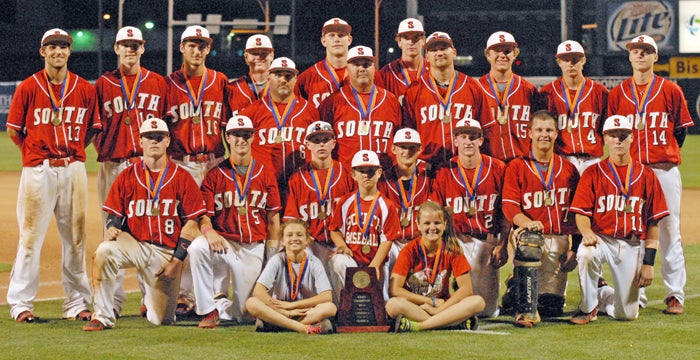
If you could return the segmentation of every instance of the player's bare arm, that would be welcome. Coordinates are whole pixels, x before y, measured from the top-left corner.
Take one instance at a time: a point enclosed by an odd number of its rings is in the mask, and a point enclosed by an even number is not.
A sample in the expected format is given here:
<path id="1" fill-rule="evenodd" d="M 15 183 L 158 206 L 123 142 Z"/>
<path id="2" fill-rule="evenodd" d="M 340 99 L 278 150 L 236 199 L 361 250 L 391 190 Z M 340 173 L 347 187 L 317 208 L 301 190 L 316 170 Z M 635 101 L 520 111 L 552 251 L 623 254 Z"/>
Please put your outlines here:
<path id="1" fill-rule="evenodd" d="M 167 263 L 154 275 L 164 281 L 171 281 L 177 278 L 178 275 L 181 271 L 182 264 L 185 258 L 181 259 L 174 255 L 170 262 Z M 181 242 L 191 242 L 199 232 L 198 227 L 198 220 L 191 220 L 191 219 L 186 222 L 181 231 L 180 236 L 181 240 L 178 243 L 178 248 L 182 247 Z M 177 247 L 176 252 L 177 254 Z"/>
<path id="2" fill-rule="evenodd" d="M 502 218 L 501 224 L 498 242 L 494 248 L 491 255 L 490 263 L 493 267 L 497 269 L 501 267 L 507 263 L 508 259 L 508 238 L 510 233 L 511 225 L 505 218 Z"/>
<path id="3" fill-rule="evenodd" d="M 577 265 L 576 254 L 573 250 L 569 249 L 560 259 L 561 267 L 562 271 L 569 272 L 573 271 L 576 267 Z"/>
<path id="4" fill-rule="evenodd" d="M 524 229 L 528 229 L 531 231 L 542 231 L 544 228 L 542 222 L 540 221 L 530 219 L 529 217 L 522 213 L 517 213 L 513 218 L 513 224 L 519 228 L 516 232 L 524 231 Z"/>
<path id="5" fill-rule="evenodd" d="M 654 223 L 647 226 L 647 238 L 645 242 L 645 256 L 641 267 L 637 286 L 641 288 L 646 287 L 651 285 L 654 277 L 654 269 L 653 267 L 656 250 L 658 250 L 659 244 L 659 228 L 658 223 Z"/>
<path id="6" fill-rule="evenodd" d="M 107 218 L 106 225 L 107 230 L 106 233 L 106 239 L 109 241 L 114 241 L 122 233 L 122 229 L 124 222 L 124 218 L 113 214 L 109 214 Z"/>
<path id="7" fill-rule="evenodd" d="M 268 212 L 267 217 L 267 230 L 268 238 L 265 242 L 266 252 L 268 255 L 268 259 L 273 254 L 278 252 L 279 246 L 280 214 L 277 212 L 272 213 Z"/>
<path id="8" fill-rule="evenodd" d="M 582 236 L 582 245 L 589 246 L 597 246 L 598 242 L 598 238 L 596 234 L 592 231 L 591 226 L 591 219 L 585 215 L 576 214 L 575 218 L 577 227 Z"/>
<path id="9" fill-rule="evenodd" d="M 269 291 L 265 286 L 257 282 L 253 291 L 253 297 L 254 297 L 261 301 L 266 305 L 286 317 L 290 317 L 290 312 L 287 310 L 277 306 L 273 303 L 274 299 L 270 296 Z"/>
<path id="10" fill-rule="evenodd" d="M 278 307 L 282 309 L 289 310 L 300 310 L 304 312 L 304 313 L 310 309 L 320 304 L 332 302 L 332 291 L 328 290 L 320 293 L 310 298 L 297 301 L 290 302 L 277 299 L 272 299 L 273 306 Z"/>
<path id="11" fill-rule="evenodd" d="M 345 254 L 353 258 L 353 254 L 345 242 L 342 235 L 340 231 L 331 231 L 330 236 L 331 234 L 331 239 L 336 247 L 336 254 Z"/>
<path id="12" fill-rule="evenodd" d="M 8 127 L 7 128 L 7 133 L 8 135 L 11 139 L 17 146 L 17 147 L 21 149 L 25 136 L 25 135 L 19 132 L 12 128 Z"/>
<path id="13" fill-rule="evenodd" d="M 386 258 L 391 248 L 392 244 L 390 241 L 385 241 L 380 244 L 374 257 L 370 263 L 368 267 L 374 267 L 376 270 L 376 274 L 378 281 L 381 275 L 380 270 L 383 266 L 384 261 Z"/>
<path id="14" fill-rule="evenodd" d="M 211 250 L 216 253 L 223 254 L 227 253 L 228 246 L 227 245 L 227 240 L 218 234 L 212 227 L 211 219 L 207 216 L 203 216 L 200 221 L 200 230 L 207 240 L 208 243 Z"/>

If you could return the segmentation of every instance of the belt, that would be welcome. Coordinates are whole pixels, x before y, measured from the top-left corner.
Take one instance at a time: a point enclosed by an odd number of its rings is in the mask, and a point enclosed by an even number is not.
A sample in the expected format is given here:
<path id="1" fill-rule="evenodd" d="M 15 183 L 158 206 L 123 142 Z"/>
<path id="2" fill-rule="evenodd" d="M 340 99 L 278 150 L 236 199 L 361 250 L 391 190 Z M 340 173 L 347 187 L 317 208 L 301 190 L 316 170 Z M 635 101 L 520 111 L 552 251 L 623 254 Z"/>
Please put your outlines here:
<path id="1" fill-rule="evenodd" d="M 203 163 L 208 162 L 216 157 L 213 153 L 201 153 L 199 154 L 186 155 L 182 157 L 182 162 L 187 163 L 192 162 L 199 163 Z"/>
<path id="2" fill-rule="evenodd" d="M 76 161 L 75 157 L 66 157 L 62 158 L 50 158 L 46 160 L 48 160 L 48 164 L 52 167 L 66 167 L 70 164 Z"/>
<path id="3" fill-rule="evenodd" d="M 131 164 L 135 164 L 139 163 L 142 159 L 142 157 L 138 156 L 134 157 L 132 157 L 117 159 L 109 160 L 112 162 L 120 164 L 124 162 L 128 162 Z"/>
<path id="4" fill-rule="evenodd" d="M 674 167 L 678 166 L 674 163 L 670 162 L 659 162 L 657 163 L 649 164 L 649 165 L 652 169 L 656 169 L 661 170 L 668 171 Z"/>

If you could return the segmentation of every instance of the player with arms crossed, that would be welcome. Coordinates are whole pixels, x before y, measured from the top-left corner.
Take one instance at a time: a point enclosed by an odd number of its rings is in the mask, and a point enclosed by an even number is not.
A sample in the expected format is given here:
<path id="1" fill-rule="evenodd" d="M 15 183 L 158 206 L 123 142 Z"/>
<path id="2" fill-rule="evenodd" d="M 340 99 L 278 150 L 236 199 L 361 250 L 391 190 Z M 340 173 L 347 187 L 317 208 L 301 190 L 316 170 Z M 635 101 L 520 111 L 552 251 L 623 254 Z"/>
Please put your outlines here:
<path id="1" fill-rule="evenodd" d="M 657 45 L 649 35 L 640 35 L 626 45 L 629 51 L 629 60 L 633 69 L 633 76 L 610 91 L 608 114 L 623 115 L 631 119 L 634 125 L 633 134 L 636 140 L 631 146 L 630 153 L 633 159 L 651 167 L 658 178 L 664 193 L 670 215 L 659 222 L 660 233 L 659 238 L 662 263 L 661 271 L 666 291 L 665 301 L 667 308 L 663 311 L 667 314 L 683 314 L 686 277 L 685 259 L 681 240 L 680 217 L 682 190 L 681 176 L 678 167 L 681 162 L 680 148 L 683 144 L 688 128 L 694 125 L 687 107 L 686 100 L 680 87 L 674 83 L 654 74 L 653 65 L 658 59 Z M 645 306 L 647 300 L 642 289 L 642 306 Z"/>
<path id="2" fill-rule="evenodd" d="M 115 292 L 120 285 L 117 279 L 118 270 L 125 268 L 135 268 L 140 275 L 145 290 L 144 301 L 148 321 L 155 325 L 174 324 L 180 275 L 189 244 L 197 233 L 197 224 L 206 211 L 202 197 L 197 185 L 189 173 L 176 164 L 167 159 L 166 150 L 170 143 L 169 131 L 166 123 L 157 117 L 143 122 L 140 129 L 140 145 L 143 150 L 143 160 L 122 171 L 114 182 L 103 208 L 108 213 L 106 241 L 100 243 L 93 257 L 94 314 L 91 321 L 82 328 L 86 331 L 98 331 L 115 327 L 116 317 L 113 311 Z"/>
<path id="3" fill-rule="evenodd" d="M 428 68 L 423 56 L 423 48 L 425 44 L 425 32 L 422 24 L 419 19 L 408 18 L 400 22 L 395 39 L 399 48 L 401 49 L 401 57 L 391 62 L 383 67 L 379 70 L 379 75 L 382 79 L 382 85 L 386 90 L 392 92 L 397 98 L 402 105 L 405 92 L 412 83 L 417 82 Z"/>
<path id="4" fill-rule="evenodd" d="M 233 319 L 240 323 L 250 319 L 244 319 L 246 301 L 251 294 L 267 253 L 268 258 L 277 252 L 279 231 L 279 212 L 281 208 L 277 184 L 272 170 L 252 156 L 251 144 L 255 135 L 255 129 L 250 119 L 242 115 L 236 115 L 229 120 L 226 129 L 226 140 L 231 150 L 231 157 L 208 173 L 201 187 L 207 207 L 207 216 L 202 219 L 201 226 L 202 235 L 196 238 L 189 249 L 194 289 L 197 301 L 196 312 L 204 317 L 199 324 L 199 328 L 216 328 L 220 318 Z M 224 299 L 215 300 L 215 269 L 226 268 L 231 271 L 234 291 L 232 300 Z"/>
<path id="5" fill-rule="evenodd" d="M 234 115 L 244 108 L 248 106 L 261 98 L 267 88 L 268 78 L 268 70 L 274 57 L 274 49 L 270 40 L 266 35 L 257 34 L 251 36 L 247 39 L 244 54 L 245 61 L 248 66 L 248 73 L 232 81 L 228 86 L 228 97 L 229 107 Z"/>
<path id="6" fill-rule="evenodd" d="M 313 240 L 307 230 L 306 222 L 299 219 L 290 219 L 281 225 L 281 241 L 285 251 L 270 258 L 262 272 L 253 291 L 253 296 L 247 300 L 246 305 L 249 312 L 258 319 L 256 323 L 256 331 L 262 332 L 275 326 L 306 334 L 329 334 L 333 332 L 333 326 L 328 318 L 336 314 L 337 308 L 333 303 L 332 289 L 322 262 L 315 256 L 305 251 Z"/>
<path id="7" fill-rule="evenodd" d="M 483 143 L 483 134 L 479 123 L 471 118 L 458 121 L 454 130 L 455 137 L 454 142 L 457 153 L 447 166 L 440 169 L 433 184 L 430 199 L 450 209 L 456 237 L 471 267 L 469 271 L 474 292 L 485 300 L 485 308 L 478 316 L 495 317 L 499 315 L 498 298 L 500 291 L 499 269 L 508 261 L 508 250 L 507 241 L 510 228 L 501 211 L 501 195 L 506 165 L 501 161 L 480 153 L 480 147 Z"/>
<path id="8" fill-rule="evenodd" d="M 484 53 L 491 67 L 489 72 L 480 78 L 479 82 L 486 99 L 484 112 L 490 112 L 489 120 L 481 122 L 485 135 L 486 145 L 485 153 L 498 159 L 508 162 L 512 159 L 527 154 L 530 149 L 530 142 L 528 136 L 528 128 L 531 112 L 537 109 L 537 90 L 535 86 L 520 76 L 513 73 L 512 66 L 520 51 L 519 47 L 512 34 L 502 31 L 498 31 L 489 36 Z"/>
<path id="9" fill-rule="evenodd" d="M 89 320 L 90 289 L 85 268 L 85 250 L 86 238 L 85 219 L 87 208 L 87 176 L 84 163 L 86 158 L 85 148 L 90 142 L 93 135 L 101 129 L 94 88 L 85 80 L 68 70 L 67 62 L 71 54 L 72 38 L 62 29 L 53 29 L 44 33 L 39 52 L 44 61 L 44 68 L 19 84 L 13 97 L 7 119 L 7 133 L 21 151 L 23 167 L 18 191 L 17 216 L 20 236 L 16 256 L 7 291 L 7 300 L 12 318 L 19 322 L 35 322 L 33 304 L 39 285 L 41 251 L 52 213 L 55 217 L 62 244 L 62 282 L 67 297 L 63 304 L 62 318 Z"/>
<path id="10" fill-rule="evenodd" d="M 575 212 L 576 224 L 583 237 L 577 255 L 581 292 L 581 301 L 578 312 L 570 319 L 570 323 L 582 325 L 596 320 L 599 310 L 619 320 L 635 320 L 639 313 L 640 290 L 651 284 L 654 276 L 653 266 L 659 243 L 659 230 L 658 221 L 669 214 L 661 186 L 653 171 L 630 155 L 630 148 L 634 142 L 632 118 L 621 115 L 614 115 L 606 119 L 604 126 L 604 139 L 609 151 L 609 157 L 588 168 L 581 177 L 570 211 Z M 606 262 L 610 268 L 615 288 L 608 286 L 599 287 L 598 280 L 602 275 L 602 267 Z"/>
<path id="11" fill-rule="evenodd" d="M 507 166 L 503 185 L 502 202 L 503 212 L 507 219 L 518 229 L 514 231 L 516 249 L 514 257 L 514 275 L 512 283 L 503 298 L 503 307 L 515 306 L 515 325 L 522 327 L 531 328 L 540 321 L 540 316 L 561 316 L 564 307 L 568 273 L 576 267 L 575 254 L 569 243 L 569 235 L 575 231 L 573 215 L 569 216 L 569 208 L 579 177 L 577 170 L 569 161 L 554 153 L 554 143 L 558 134 L 555 117 L 550 113 L 543 110 L 534 113 L 530 119 L 529 134 L 533 144 L 529 154 L 510 162 Z M 526 231 L 536 232 L 537 236 L 522 235 Z"/>
<path id="12" fill-rule="evenodd" d="M 435 202 L 422 203 L 416 220 L 422 236 L 412 241 L 402 250 L 392 273 L 390 292 L 392 297 L 386 304 L 387 315 L 395 319 L 394 332 L 418 331 L 445 328 L 453 326 L 476 331 L 478 325 L 477 314 L 483 311 L 485 304 L 483 298 L 473 294 L 469 273 L 471 268 L 454 234 L 450 212 Z M 451 295 L 449 289 L 451 275 L 453 275 L 458 289 Z"/>

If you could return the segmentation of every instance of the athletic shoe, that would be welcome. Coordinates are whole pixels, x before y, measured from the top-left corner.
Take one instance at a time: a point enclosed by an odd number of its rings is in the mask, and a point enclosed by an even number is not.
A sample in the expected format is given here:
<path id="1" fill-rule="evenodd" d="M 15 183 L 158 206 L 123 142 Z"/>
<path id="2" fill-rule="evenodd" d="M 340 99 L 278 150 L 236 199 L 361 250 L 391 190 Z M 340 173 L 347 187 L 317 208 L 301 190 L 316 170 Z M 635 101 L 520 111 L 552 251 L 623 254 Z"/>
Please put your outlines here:
<path id="1" fill-rule="evenodd" d="M 410 321 L 406 317 L 402 315 L 398 315 L 395 319 L 394 325 L 394 329 L 393 329 L 395 333 L 410 332 L 411 330 L 411 325 Z"/>
<path id="2" fill-rule="evenodd" d="M 533 328 L 537 323 L 542 322 L 540 318 L 539 313 L 535 313 L 535 315 L 529 314 L 518 314 L 515 319 L 515 325 L 519 327 L 528 328 Z"/>
<path id="3" fill-rule="evenodd" d="M 105 329 L 105 326 L 100 321 L 96 319 L 92 319 L 92 320 L 85 324 L 82 329 L 85 331 L 101 331 Z"/>
<path id="4" fill-rule="evenodd" d="M 317 324 L 321 326 L 322 330 L 322 334 L 332 334 L 334 331 L 333 325 L 329 319 L 324 319 L 319 323 Z"/>
<path id="5" fill-rule="evenodd" d="M 604 278 L 603 277 L 599 277 L 597 287 L 600 288 L 605 287 L 603 286 L 608 286 L 608 284 Z"/>
<path id="6" fill-rule="evenodd" d="M 255 332 L 266 332 L 265 328 L 265 324 L 262 319 L 257 318 L 255 324 Z"/>
<path id="7" fill-rule="evenodd" d="M 667 307 L 664 311 L 665 314 L 675 315 L 679 315 L 684 313 L 684 308 L 682 303 L 675 297 L 670 297 L 665 300 Z"/>
<path id="8" fill-rule="evenodd" d="M 219 323 L 219 316 L 218 309 L 215 309 L 203 317 L 198 326 L 200 328 L 207 328 L 214 329 Z"/>
<path id="9" fill-rule="evenodd" d="M 466 329 L 467 330 L 474 331 L 478 329 L 479 321 L 478 316 L 474 316 L 466 320 L 464 324 Z"/>
<path id="10" fill-rule="evenodd" d="M 146 318 L 147 316 L 147 308 L 146 306 L 142 304 L 140 307 L 140 314 L 142 318 Z"/>
<path id="11" fill-rule="evenodd" d="M 189 294 L 179 294 L 176 310 L 176 316 L 179 318 L 185 318 L 195 316 L 194 310 L 195 306 L 194 297 Z"/>
<path id="12" fill-rule="evenodd" d="M 33 323 L 38 319 L 31 311 L 27 310 L 26 310 L 19 314 L 19 315 L 16 320 L 16 322 L 21 323 Z"/>
<path id="13" fill-rule="evenodd" d="M 586 313 L 580 310 L 573 316 L 572 317 L 569 321 L 571 324 L 580 325 L 584 325 L 590 323 L 588 322 L 596 321 L 598 317 L 598 311 L 599 310 L 595 309 L 589 313 Z"/>

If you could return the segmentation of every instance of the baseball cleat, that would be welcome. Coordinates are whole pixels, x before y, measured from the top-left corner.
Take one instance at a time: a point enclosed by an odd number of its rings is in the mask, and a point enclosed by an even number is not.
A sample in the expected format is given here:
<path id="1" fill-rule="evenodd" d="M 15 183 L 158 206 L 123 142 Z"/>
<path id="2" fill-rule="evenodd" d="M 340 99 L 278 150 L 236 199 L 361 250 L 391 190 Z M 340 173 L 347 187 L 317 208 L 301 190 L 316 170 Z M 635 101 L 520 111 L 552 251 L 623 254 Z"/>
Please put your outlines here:
<path id="1" fill-rule="evenodd" d="M 528 328 L 533 328 L 537 323 L 541 322 L 541 319 L 538 312 L 533 315 L 531 314 L 519 314 L 515 317 L 515 321 L 514 324 L 519 327 Z"/>
<path id="2" fill-rule="evenodd" d="M 142 318 L 146 318 L 147 316 L 147 308 L 146 306 L 142 304 L 140 307 L 140 314 Z"/>
<path id="3" fill-rule="evenodd" d="M 667 308 L 664 311 L 665 314 L 675 315 L 679 315 L 684 313 L 684 308 L 682 303 L 675 297 L 670 297 L 666 299 L 665 303 L 667 304 Z"/>
<path id="4" fill-rule="evenodd" d="M 21 323 L 34 323 L 38 318 L 31 312 L 32 311 L 26 310 L 19 314 L 19 315 L 16 320 L 16 322 Z"/>
<path id="5" fill-rule="evenodd" d="M 178 301 L 176 309 L 176 315 L 179 319 L 184 318 L 190 317 L 195 315 L 194 309 L 195 305 L 193 297 L 187 294 L 182 294 L 178 296 Z"/>
<path id="6" fill-rule="evenodd" d="M 215 309 L 203 317 L 198 326 L 200 328 L 207 328 L 214 329 L 219 323 L 220 322 L 218 309 Z"/>
<path id="7" fill-rule="evenodd" d="M 84 325 L 82 329 L 85 331 L 101 331 L 105 329 L 105 326 L 100 321 L 96 319 L 91 319 L 88 323 Z"/>
<path id="8" fill-rule="evenodd" d="M 586 313 L 580 310 L 573 316 L 572 317 L 569 321 L 571 324 L 580 325 L 584 325 L 589 323 L 590 322 L 597 320 L 598 316 L 598 311 L 599 310 L 595 309 L 589 313 Z"/>
<path id="9" fill-rule="evenodd" d="M 88 310 L 84 310 L 79 313 L 79 314 L 75 316 L 75 318 L 69 320 L 77 320 L 86 321 L 90 321 L 92 317 L 92 312 Z"/>

